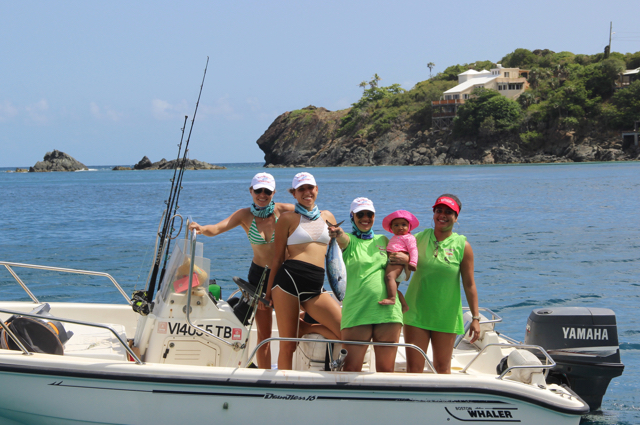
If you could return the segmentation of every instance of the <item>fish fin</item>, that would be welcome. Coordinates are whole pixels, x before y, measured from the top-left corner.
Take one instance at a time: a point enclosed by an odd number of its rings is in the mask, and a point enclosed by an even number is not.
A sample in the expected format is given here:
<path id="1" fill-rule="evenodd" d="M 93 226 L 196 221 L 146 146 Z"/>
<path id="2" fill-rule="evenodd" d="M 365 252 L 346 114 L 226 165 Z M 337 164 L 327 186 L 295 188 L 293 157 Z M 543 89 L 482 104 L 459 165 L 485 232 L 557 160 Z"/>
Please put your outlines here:
<path id="1" fill-rule="evenodd" d="M 337 227 L 341 225 L 345 220 L 342 221 L 336 224 L 333 224 L 327 220 L 325 220 L 327 225 L 331 227 Z"/>

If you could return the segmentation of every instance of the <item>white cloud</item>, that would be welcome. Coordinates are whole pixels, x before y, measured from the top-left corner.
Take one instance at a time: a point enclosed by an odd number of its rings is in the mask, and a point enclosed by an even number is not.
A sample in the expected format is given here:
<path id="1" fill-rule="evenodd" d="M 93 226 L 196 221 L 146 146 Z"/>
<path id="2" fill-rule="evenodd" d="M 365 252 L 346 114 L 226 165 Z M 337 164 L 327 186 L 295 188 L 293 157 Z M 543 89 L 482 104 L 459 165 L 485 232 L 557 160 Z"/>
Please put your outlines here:
<path id="1" fill-rule="evenodd" d="M 175 119 L 179 117 L 183 117 L 185 115 L 189 115 L 187 112 L 187 104 L 185 100 L 180 103 L 173 105 L 163 100 L 157 99 L 152 100 L 151 108 L 153 117 L 158 120 L 166 120 Z"/>
<path id="2" fill-rule="evenodd" d="M 158 120 L 173 120 L 184 117 L 186 115 L 191 119 L 194 111 L 193 110 L 194 105 L 190 107 L 186 100 L 176 104 L 172 104 L 166 101 L 159 99 L 152 100 L 151 108 L 153 117 Z M 214 105 L 204 103 L 200 103 L 199 108 L 197 113 L 199 118 L 214 117 L 222 117 L 227 120 L 234 121 L 243 118 L 239 113 L 237 113 L 229 101 L 228 96 L 218 98 Z"/>
<path id="3" fill-rule="evenodd" d="M 202 104 L 201 106 L 203 115 L 215 116 L 219 116 L 223 117 L 227 120 L 234 121 L 242 119 L 242 115 L 236 112 L 232 105 L 230 104 L 228 95 L 226 95 L 218 99 L 213 106 L 207 105 Z"/>
<path id="4" fill-rule="evenodd" d="M 0 103 L 0 121 L 5 121 L 14 117 L 18 114 L 18 108 L 14 107 L 12 103 L 8 101 L 4 101 L 3 103 Z"/>
<path id="5" fill-rule="evenodd" d="M 100 118 L 100 109 L 98 105 L 94 102 L 91 102 L 90 105 L 90 110 L 92 115 L 96 118 Z"/>
<path id="6" fill-rule="evenodd" d="M 91 102 L 89 106 L 91 114 L 97 119 L 103 119 L 105 118 L 114 121 L 119 121 L 123 115 L 123 114 L 109 107 L 102 107 L 98 106 L 95 102 Z"/>
<path id="7" fill-rule="evenodd" d="M 49 108 L 48 102 L 44 99 L 43 99 L 36 103 L 26 106 L 25 109 L 28 115 L 29 119 L 39 124 L 43 124 L 47 123 L 49 119 L 47 112 Z"/>

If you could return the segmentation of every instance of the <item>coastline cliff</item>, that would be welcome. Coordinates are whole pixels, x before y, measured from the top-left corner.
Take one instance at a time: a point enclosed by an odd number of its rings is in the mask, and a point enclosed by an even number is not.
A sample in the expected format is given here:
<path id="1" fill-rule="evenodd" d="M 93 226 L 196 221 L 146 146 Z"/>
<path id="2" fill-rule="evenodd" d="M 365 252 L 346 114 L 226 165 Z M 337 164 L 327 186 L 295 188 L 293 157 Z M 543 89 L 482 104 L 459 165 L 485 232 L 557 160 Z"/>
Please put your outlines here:
<path id="1" fill-rule="evenodd" d="M 359 84 L 364 88 L 362 97 L 348 109 L 333 112 L 321 107 L 311 106 L 281 114 L 257 141 L 257 145 L 265 153 L 265 167 L 314 166 L 436 165 L 493 164 L 640 160 L 640 150 L 631 137 L 623 140 L 622 133 L 634 128 L 634 120 L 640 120 L 640 80 L 623 85 L 619 84 L 623 70 L 640 66 L 640 53 L 582 55 L 544 50 L 517 49 L 500 60 L 503 65 L 488 61 L 453 66 L 406 91 L 396 83 L 384 88 L 378 85 L 380 78 L 376 73 L 371 81 Z M 459 103 L 455 117 L 445 125 L 431 125 L 443 110 L 437 108 L 445 92 L 451 93 L 458 84 L 458 77 L 472 72 L 485 75 L 499 71 L 504 66 L 527 72 L 526 90 L 515 98 L 509 98 L 497 90 L 483 87 L 474 89 Z"/>
<path id="2" fill-rule="evenodd" d="M 518 134 L 503 134 L 494 136 L 458 137 L 449 130 L 417 130 L 408 123 L 401 123 L 381 136 L 368 138 L 364 137 L 335 136 L 341 120 L 350 110 L 331 112 L 323 108 L 309 106 L 298 111 L 286 112 L 277 118 L 256 143 L 265 154 L 265 167 L 276 167 L 416 165 L 457 165 L 480 164 L 537 163 L 640 160 L 640 151 L 632 145 L 623 147 L 620 132 L 610 131 L 579 136 L 573 131 L 556 130 L 548 133 L 538 141 L 523 144 Z"/>

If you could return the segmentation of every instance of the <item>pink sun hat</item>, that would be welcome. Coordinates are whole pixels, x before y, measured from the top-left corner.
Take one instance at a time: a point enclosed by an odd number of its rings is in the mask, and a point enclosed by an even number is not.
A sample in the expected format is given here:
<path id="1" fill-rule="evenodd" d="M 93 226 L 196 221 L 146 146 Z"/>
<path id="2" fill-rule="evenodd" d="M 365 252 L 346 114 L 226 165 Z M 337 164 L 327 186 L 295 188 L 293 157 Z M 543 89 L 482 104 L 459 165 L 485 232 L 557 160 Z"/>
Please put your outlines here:
<path id="1" fill-rule="evenodd" d="M 392 221 L 397 218 L 401 218 L 406 219 L 409 223 L 410 231 L 415 229 L 419 226 L 419 222 L 417 218 L 411 213 L 405 210 L 399 210 L 390 214 L 383 219 L 382 225 L 384 229 L 392 233 L 391 226 Z"/>

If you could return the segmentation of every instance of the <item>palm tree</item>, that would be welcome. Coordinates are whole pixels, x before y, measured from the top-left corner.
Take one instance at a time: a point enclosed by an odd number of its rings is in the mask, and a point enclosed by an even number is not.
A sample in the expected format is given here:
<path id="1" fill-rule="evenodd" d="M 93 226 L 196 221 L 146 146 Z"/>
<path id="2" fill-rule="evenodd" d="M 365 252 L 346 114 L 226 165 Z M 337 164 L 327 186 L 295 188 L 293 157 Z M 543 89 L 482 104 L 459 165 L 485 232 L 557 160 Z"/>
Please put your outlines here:
<path id="1" fill-rule="evenodd" d="M 381 76 L 380 78 L 376 72 L 372 78 L 372 79 L 369 83 L 369 84 L 372 88 L 376 88 L 378 87 L 378 83 L 381 79 Z"/>
<path id="2" fill-rule="evenodd" d="M 432 62 L 429 62 L 427 65 L 428 69 L 429 67 L 430 73 L 430 80 L 432 77 L 431 78 L 432 73 L 432 68 L 436 67 L 434 66 L 436 65 Z"/>
<path id="3" fill-rule="evenodd" d="M 369 84 L 365 81 L 363 81 L 359 84 L 360 85 L 358 86 L 363 88 L 363 91 L 366 91 L 366 86 Z"/>

